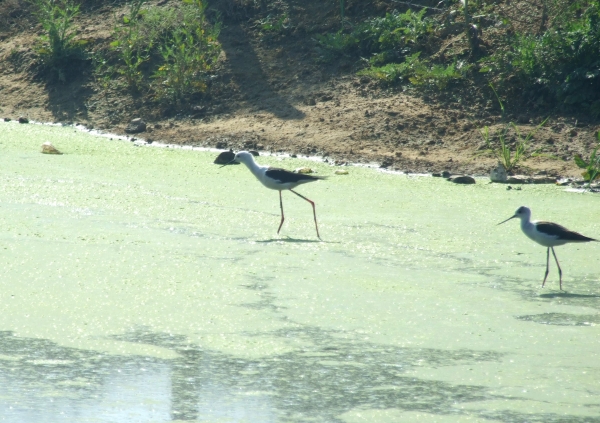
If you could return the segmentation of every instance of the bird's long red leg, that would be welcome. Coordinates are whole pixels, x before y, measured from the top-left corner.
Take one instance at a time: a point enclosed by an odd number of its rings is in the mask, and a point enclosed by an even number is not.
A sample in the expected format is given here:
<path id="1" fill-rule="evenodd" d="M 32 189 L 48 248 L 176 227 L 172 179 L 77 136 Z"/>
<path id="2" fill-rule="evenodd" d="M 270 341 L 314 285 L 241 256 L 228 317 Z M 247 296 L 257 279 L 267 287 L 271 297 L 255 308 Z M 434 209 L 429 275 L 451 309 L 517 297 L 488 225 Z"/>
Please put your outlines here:
<path id="1" fill-rule="evenodd" d="M 316 215 L 315 203 L 309 199 L 305 197 L 290 189 L 290 191 L 309 202 L 312 206 L 313 210 L 314 219 L 316 231 L 318 238 L 321 240 L 318 229 L 318 227 Z"/>
<path id="2" fill-rule="evenodd" d="M 553 247 L 551 247 L 556 263 L 558 267 L 559 273 L 559 283 L 560 289 L 562 292 L 562 271 Z"/>
<path id="3" fill-rule="evenodd" d="M 542 285 L 542 287 L 544 287 L 549 271 L 549 261 L 550 249 L 548 246 L 547 251 L 547 265 L 544 278 Z"/>
<path id="4" fill-rule="evenodd" d="M 281 228 L 284 222 L 284 214 L 282 200 L 282 193 L 283 192 L 279 191 L 280 200 L 281 216 L 281 221 L 278 229 L 277 234 L 279 234 Z"/>

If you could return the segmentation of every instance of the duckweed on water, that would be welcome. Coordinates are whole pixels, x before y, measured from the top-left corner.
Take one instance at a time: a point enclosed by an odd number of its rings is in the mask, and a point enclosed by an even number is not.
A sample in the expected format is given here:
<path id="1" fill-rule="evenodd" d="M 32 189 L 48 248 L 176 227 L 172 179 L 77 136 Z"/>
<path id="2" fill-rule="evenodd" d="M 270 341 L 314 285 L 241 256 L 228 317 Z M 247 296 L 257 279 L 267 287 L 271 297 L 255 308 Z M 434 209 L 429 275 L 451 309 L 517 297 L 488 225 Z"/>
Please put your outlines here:
<path id="1" fill-rule="evenodd" d="M 279 237 L 275 233 L 279 219 L 278 193 L 264 189 L 245 168 L 213 165 L 214 153 L 178 149 L 136 148 L 126 141 L 110 141 L 66 128 L 0 122 L 0 411 L 10 421 L 43 422 L 69 417 L 79 422 L 182 421 L 408 421 L 591 422 L 600 418 L 600 366 L 598 245 L 564 246 L 559 251 L 568 293 L 559 293 L 557 280 L 549 279 L 546 290 L 540 288 L 545 251 L 522 236 L 517 225 L 495 226 L 520 205 L 529 205 L 537 215 L 598 238 L 598 196 L 568 193 L 555 186 L 524 186 L 521 192 L 492 184 L 454 185 L 438 178 L 408 177 L 353 166 L 349 175 L 335 176 L 333 167 L 311 161 L 313 171 L 331 178 L 297 189 L 317 202 L 322 243 L 316 241 L 310 206 L 286 192 L 286 222 Z M 260 156 L 257 161 L 292 169 L 307 166 L 303 160 Z M 50 140 L 64 155 L 41 155 L 40 144 Z"/>

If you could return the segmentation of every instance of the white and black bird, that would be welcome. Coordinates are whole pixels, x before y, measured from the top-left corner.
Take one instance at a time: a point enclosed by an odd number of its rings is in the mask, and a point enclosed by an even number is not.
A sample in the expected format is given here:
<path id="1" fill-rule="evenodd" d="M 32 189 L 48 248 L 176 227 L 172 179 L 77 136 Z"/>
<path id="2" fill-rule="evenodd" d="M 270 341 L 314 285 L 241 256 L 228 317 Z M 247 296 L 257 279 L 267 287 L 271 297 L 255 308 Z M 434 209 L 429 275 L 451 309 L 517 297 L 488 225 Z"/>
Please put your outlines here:
<path id="1" fill-rule="evenodd" d="M 279 191 L 281 214 L 281 221 L 277 233 L 279 234 L 281 228 L 285 220 L 284 215 L 281 191 L 288 190 L 310 203 L 313 209 L 314 220 L 317 236 L 320 239 L 316 216 L 315 203 L 311 200 L 292 190 L 299 185 L 324 179 L 324 177 L 292 172 L 284 169 L 274 168 L 267 166 L 261 166 L 256 163 L 252 154 L 246 151 L 241 151 L 236 153 L 234 158 L 230 163 L 236 162 L 245 164 L 253 175 L 267 188 Z"/>
<path id="2" fill-rule="evenodd" d="M 523 206 L 518 208 L 513 216 L 506 220 L 497 224 L 499 225 L 508 221 L 514 218 L 519 218 L 521 221 L 521 229 L 525 235 L 540 245 L 547 247 L 547 265 L 542 287 L 544 287 L 549 271 L 549 255 L 551 249 L 557 265 L 559 273 L 560 288 L 562 291 L 562 272 L 556 255 L 554 249 L 555 246 L 560 246 L 569 243 L 580 243 L 594 241 L 598 240 L 590 238 L 568 229 L 556 223 L 544 221 L 531 221 L 531 210 L 527 207 Z"/>

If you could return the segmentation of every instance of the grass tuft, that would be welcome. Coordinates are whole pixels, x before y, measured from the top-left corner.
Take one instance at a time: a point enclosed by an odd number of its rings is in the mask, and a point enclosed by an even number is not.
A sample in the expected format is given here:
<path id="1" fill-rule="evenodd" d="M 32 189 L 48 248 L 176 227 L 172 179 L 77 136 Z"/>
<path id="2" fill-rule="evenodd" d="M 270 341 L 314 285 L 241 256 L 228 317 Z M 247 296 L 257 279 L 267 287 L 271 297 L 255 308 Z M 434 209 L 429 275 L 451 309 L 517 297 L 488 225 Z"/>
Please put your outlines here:
<path id="1" fill-rule="evenodd" d="M 204 1 L 198 0 L 183 0 L 178 6 L 160 7 L 154 6 L 144 7 L 147 0 L 135 0 L 130 3 L 129 13 L 116 23 L 113 31 L 112 58 L 102 54 L 97 60 L 97 77 L 105 81 L 109 82 L 115 74 L 121 75 L 132 90 L 149 92 L 160 102 L 170 105 L 180 104 L 194 96 L 206 91 L 208 77 L 221 51 L 217 38 L 220 31 L 220 23 L 210 25 L 206 18 Z"/>
<path id="2" fill-rule="evenodd" d="M 84 48 L 86 41 L 75 41 L 76 31 L 74 27 L 74 18 L 80 14 L 80 5 L 71 0 L 28 0 L 34 7 L 35 15 L 45 32 L 40 38 L 40 42 L 36 46 L 35 51 L 39 55 L 42 68 L 54 71 L 60 81 L 65 82 L 67 77 L 67 69 L 73 66 L 73 62 L 83 60 L 85 56 Z"/>
<path id="3" fill-rule="evenodd" d="M 596 147 L 592 152 L 588 161 L 585 161 L 579 154 L 574 157 L 575 164 L 580 168 L 585 169 L 582 175 L 587 182 L 588 180 L 588 188 L 590 188 L 591 182 L 599 178 L 600 178 L 600 154 L 597 153 L 600 148 L 600 143 Z M 600 132 L 598 132 L 597 135 L 598 141 L 600 142 Z"/>

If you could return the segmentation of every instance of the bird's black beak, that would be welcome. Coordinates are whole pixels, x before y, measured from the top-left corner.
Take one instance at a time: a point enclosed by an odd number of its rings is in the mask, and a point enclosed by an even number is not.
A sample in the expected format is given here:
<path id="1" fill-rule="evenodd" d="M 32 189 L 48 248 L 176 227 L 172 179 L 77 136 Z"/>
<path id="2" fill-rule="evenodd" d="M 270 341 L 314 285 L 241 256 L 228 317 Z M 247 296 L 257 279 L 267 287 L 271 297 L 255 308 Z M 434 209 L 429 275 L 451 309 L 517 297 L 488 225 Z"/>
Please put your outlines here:
<path id="1" fill-rule="evenodd" d="M 503 224 L 504 223 L 512 219 L 518 217 L 515 215 L 511 217 L 502 222 L 501 222 L 498 224 L 497 225 Z"/>
<path id="2" fill-rule="evenodd" d="M 234 158 L 233 160 L 232 160 L 229 162 L 219 167 L 221 168 L 230 164 L 236 161 Z"/>

